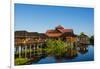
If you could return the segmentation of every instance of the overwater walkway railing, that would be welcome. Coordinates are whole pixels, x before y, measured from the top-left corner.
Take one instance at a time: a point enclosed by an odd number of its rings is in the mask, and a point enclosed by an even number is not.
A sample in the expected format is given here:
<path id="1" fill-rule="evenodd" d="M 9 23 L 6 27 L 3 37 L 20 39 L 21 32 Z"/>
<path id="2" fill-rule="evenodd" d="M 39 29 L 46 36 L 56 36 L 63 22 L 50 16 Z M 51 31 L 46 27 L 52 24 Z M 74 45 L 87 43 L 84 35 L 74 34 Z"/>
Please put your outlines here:
<path id="1" fill-rule="evenodd" d="M 21 58 L 22 57 L 23 57 L 22 55 L 24 54 L 24 59 L 25 57 L 26 59 L 28 55 L 31 59 L 32 55 L 32 51 L 35 55 L 36 54 L 36 50 L 38 50 L 40 51 L 38 53 L 39 55 L 42 54 L 42 50 L 41 50 L 39 50 L 41 48 L 42 49 L 43 45 L 44 47 L 45 41 L 46 40 L 34 40 L 36 41 L 32 40 L 15 40 L 15 56 L 17 52 L 17 57 Z"/>

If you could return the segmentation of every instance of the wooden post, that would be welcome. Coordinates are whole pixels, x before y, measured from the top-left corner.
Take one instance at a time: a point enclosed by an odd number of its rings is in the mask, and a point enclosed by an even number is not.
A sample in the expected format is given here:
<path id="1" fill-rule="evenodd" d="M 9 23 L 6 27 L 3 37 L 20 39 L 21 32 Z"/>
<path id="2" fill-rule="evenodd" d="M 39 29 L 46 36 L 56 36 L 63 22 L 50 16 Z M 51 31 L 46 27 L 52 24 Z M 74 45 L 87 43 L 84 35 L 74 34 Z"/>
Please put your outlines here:
<path id="1" fill-rule="evenodd" d="M 19 54 L 19 59 L 21 56 L 21 49 L 20 45 L 18 50 Z"/>
<path id="2" fill-rule="evenodd" d="M 36 55 L 38 55 L 38 47 L 36 43 Z"/>
<path id="3" fill-rule="evenodd" d="M 23 46 L 21 46 L 21 57 L 23 57 Z"/>
<path id="4" fill-rule="evenodd" d="M 36 44 L 37 50 L 38 48 L 38 44 Z"/>
<path id="5" fill-rule="evenodd" d="M 33 47 L 34 47 L 34 56 L 35 54 L 35 43 Z"/>
<path id="6" fill-rule="evenodd" d="M 25 46 L 25 58 L 27 58 L 27 46 Z"/>
<path id="7" fill-rule="evenodd" d="M 17 51 L 17 47 L 15 45 L 14 52 L 15 54 Z"/>
<path id="8" fill-rule="evenodd" d="M 41 43 L 41 56 L 42 54 L 43 49 L 42 51 L 42 49 L 43 43 Z"/>
<path id="9" fill-rule="evenodd" d="M 31 44 L 30 46 L 30 59 L 31 57 Z"/>

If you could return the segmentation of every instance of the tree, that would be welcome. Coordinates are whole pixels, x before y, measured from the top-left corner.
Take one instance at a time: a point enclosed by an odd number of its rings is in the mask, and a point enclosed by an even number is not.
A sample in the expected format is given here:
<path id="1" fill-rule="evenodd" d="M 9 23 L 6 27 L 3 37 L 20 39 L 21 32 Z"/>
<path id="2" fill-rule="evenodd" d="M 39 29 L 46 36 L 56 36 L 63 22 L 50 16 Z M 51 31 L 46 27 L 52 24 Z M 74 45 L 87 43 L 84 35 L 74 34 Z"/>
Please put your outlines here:
<path id="1" fill-rule="evenodd" d="M 82 32 L 81 31 L 80 36 L 85 34 L 83 33 L 85 32 Z"/>
<path id="2" fill-rule="evenodd" d="M 60 56 L 60 57 L 64 55 L 65 54 L 67 50 L 66 47 L 67 47 L 65 43 L 63 41 L 59 40 L 54 40 L 50 39 L 48 40 L 47 41 L 47 49 L 46 47 L 47 52 L 49 55 Z"/>
<path id="3" fill-rule="evenodd" d="M 93 34 L 90 38 L 90 44 L 94 45 L 94 37 Z"/>

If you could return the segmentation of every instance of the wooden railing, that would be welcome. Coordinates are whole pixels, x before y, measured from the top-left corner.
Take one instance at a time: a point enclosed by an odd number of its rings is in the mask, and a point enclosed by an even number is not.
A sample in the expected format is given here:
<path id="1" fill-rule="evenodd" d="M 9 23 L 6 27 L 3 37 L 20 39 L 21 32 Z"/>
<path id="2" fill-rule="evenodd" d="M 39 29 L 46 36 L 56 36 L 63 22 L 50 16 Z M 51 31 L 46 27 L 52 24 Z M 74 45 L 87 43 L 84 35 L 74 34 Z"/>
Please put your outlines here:
<path id="1" fill-rule="evenodd" d="M 18 39 L 20 40 L 15 40 L 15 46 L 21 45 L 25 45 L 34 44 L 45 43 L 46 40 L 22 40 Z"/>

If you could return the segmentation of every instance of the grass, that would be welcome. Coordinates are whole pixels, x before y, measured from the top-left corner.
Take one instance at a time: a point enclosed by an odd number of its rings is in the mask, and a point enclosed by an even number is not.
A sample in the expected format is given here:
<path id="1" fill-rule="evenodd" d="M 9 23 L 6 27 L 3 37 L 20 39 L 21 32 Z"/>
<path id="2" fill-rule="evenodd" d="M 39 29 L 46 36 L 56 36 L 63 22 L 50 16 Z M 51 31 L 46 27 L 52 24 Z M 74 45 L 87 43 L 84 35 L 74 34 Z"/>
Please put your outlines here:
<path id="1" fill-rule="evenodd" d="M 29 59 L 25 58 L 16 58 L 15 61 L 15 65 L 21 65 L 25 64 L 29 61 L 31 61 Z"/>

